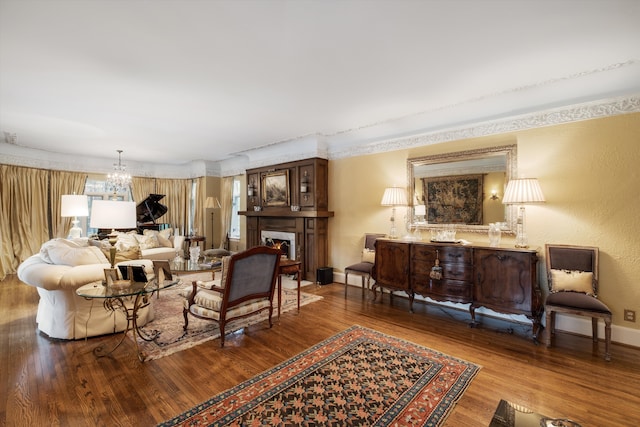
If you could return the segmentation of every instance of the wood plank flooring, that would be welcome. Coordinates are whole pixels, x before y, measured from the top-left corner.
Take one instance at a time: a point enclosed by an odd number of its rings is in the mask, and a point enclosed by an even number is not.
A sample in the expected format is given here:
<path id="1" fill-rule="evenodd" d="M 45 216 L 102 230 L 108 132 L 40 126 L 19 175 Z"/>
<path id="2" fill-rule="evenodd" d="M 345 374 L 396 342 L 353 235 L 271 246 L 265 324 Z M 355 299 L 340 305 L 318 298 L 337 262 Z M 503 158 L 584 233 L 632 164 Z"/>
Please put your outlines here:
<path id="1" fill-rule="evenodd" d="M 372 303 L 368 297 L 363 300 L 360 289 L 350 286 L 347 300 L 343 295 L 343 285 L 307 286 L 303 291 L 323 295 L 323 300 L 301 308 L 301 312 L 284 313 L 271 330 L 261 323 L 227 337 L 225 348 L 220 349 L 218 340 L 157 360 L 140 363 L 134 353 L 132 343 L 127 340 L 111 357 L 96 359 L 91 351 L 97 344 L 114 342 L 114 335 L 77 341 L 52 340 L 37 331 L 35 320 L 38 297 L 35 288 L 24 285 L 13 275 L 0 282 L 0 426 L 153 426 L 271 367 L 354 324 L 378 330 L 480 365 L 482 369 L 447 420 L 445 426 L 487 426 L 500 399 L 507 399 L 549 416 L 568 417 L 588 426 L 640 426 L 640 349 L 613 344 L 611 362 L 603 361 L 603 342 L 594 345 L 589 338 L 559 333 L 552 348 L 534 344 L 530 338 L 530 328 L 481 317 L 482 325 L 476 329 L 467 327 L 469 314 L 416 302 L 414 315 L 407 312 L 408 302 L 402 298 L 385 295 L 381 303 Z"/>

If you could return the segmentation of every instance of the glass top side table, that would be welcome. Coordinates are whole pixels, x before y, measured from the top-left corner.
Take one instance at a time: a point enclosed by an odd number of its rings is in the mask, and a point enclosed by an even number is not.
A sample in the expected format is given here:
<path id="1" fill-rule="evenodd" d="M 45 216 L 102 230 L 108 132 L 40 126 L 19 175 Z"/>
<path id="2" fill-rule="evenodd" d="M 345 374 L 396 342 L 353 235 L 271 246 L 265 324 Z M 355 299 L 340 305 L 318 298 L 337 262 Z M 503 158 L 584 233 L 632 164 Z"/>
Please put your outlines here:
<path id="1" fill-rule="evenodd" d="M 140 351 L 137 340 L 138 336 L 146 341 L 151 341 L 157 337 L 159 330 L 150 335 L 141 330 L 137 322 L 139 308 L 149 306 L 149 296 L 156 292 L 170 287 L 175 285 L 180 282 L 177 280 L 166 280 L 160 283 L 154 280 L 147 282 L 133 282 L 127 286 L 117 287 L 103 285 L 100 281 L 90 283 L 80 287 L 76 290 L 76 294 L 87 299 L 102 299 L 104 308 L 113 312 L 120 310 L 126 315 L 127 325 L 118 342 L 114 347 L 106 352 L 103 344 L 97 347 L 93 350 L 95 357 L 102 357 L 110 355 L 121 345 L 129 331 L 131 331 L 136 353 L 140 361 L 144 362 L 146 356 Z"/>

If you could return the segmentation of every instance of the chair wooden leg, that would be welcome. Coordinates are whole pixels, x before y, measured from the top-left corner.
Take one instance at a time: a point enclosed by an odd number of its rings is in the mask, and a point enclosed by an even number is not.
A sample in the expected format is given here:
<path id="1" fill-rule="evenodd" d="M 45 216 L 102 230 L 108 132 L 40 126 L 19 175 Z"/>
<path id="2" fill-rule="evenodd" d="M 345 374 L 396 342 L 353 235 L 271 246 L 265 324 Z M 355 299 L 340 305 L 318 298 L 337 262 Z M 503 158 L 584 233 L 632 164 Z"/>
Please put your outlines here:
<path id="1" fill-rule="evenodd" d="M 592 337 L 594 342 L 598 342 L 598 318 L 596 317 L 592 317 Z"/>
<path id="2" fill-rule="evenodd" d="M 364 275 L 361 275 L 361 282 L 362 292 L 362 296 L 364 299 L 365 291 L 365 279 Z"/>
<path id="3" fill-rule="evenodd" d="M 345 273 L 345 283 L 344 296 L 345 300 L 347 297 L 348 279 L 348 274 L 349 274 L 346 270 Z"/>
<path id="4" fill-rule="evenodd" d="M 551 310 L 547 309 L 546 314 L 546 343 L 547 347 L 551 346 L 552 335 L 554 332 L 554 326 L 555 314 L 556 313 Z"/>
<path id="5" fill-rule="evenodd" d="M 611 358 L 610 352 L 611 340 L 611 317 L 606 317 L 604 318 L 605 326 L 605 360 L 610 362 Z"/>

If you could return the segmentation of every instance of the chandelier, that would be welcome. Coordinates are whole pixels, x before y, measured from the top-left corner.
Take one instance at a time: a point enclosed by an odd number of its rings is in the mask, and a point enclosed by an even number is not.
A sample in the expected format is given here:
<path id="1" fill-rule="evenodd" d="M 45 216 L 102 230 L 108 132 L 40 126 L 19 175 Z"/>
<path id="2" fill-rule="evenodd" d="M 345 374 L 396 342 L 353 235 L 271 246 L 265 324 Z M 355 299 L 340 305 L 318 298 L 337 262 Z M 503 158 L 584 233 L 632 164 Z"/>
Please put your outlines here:
<path id="1" fill-rule="evenodd" d="M 118 163 L 113 164 L 114 171 L 107 175 L 107 179 L 106 184 L 107 188 L 114 193 L 124 192 L 128 190 L 131 183 L 131 176 L 126 173 L 126 165 L 123 165 L 121 161 L 121 154 L 123 150 L 117 150 L 118 154 Z"/>

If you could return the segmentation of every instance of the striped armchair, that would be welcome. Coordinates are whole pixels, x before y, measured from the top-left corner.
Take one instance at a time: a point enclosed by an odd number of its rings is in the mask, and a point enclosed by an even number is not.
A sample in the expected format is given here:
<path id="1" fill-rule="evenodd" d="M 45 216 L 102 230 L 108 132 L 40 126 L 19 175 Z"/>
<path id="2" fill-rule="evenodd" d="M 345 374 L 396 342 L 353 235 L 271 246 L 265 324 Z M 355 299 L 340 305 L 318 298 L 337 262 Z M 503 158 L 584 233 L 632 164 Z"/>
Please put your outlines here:
<path id="1" fill-rule="evenodd" d="M 193 282 L 191 290 L 185 296 L 183 311 L 185 323 L 183 328 L 187 331 L 189 315 L 204 319 L 218 321 L 220 330 L 220 347 L 224 346 L 226 324 L 232 320 L 254 315 L 260 312 L 268 310 L 269 327 L 272 328 L 273 299 L 274 291 L 279 268 L 281 254 L 279 250 L 264 246 L 258 246 L 236 254 L 223 258 L 221 278 L 208 282 Z"/>

